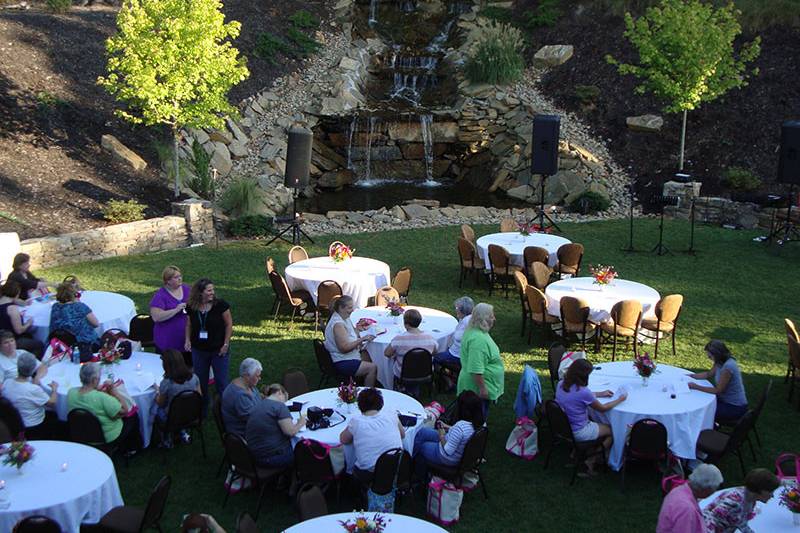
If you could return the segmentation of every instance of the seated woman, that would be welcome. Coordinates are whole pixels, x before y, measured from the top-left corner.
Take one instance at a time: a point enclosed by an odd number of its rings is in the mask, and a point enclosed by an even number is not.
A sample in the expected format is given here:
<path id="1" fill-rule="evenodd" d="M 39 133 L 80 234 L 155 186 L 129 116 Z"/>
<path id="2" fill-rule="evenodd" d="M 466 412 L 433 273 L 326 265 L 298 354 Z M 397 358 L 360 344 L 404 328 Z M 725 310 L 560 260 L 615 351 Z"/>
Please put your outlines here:
<path id="1" fill-rule="evenodd" d="M 716 466 L 707 464 L 700 464 L 689 476 L 687 482 L 672 488 L 664 499 L 660 510 L 656 529 L 656 533 L 706 533 L 702 513 L 697 502 L 714 493 L 723 481 L 722 474 Z"/>
<path id="2" fill-rule="evenodd" d="M 31 296 L 31 292 L 36 290 L 43 291 L 47 291 L 49 283 L 43 278 L 38 278 L 30 272 L 30 255 L 23 253 L 19 253 L 14 256 L 12 267 L 12 271 L 8 276 L 7 281 L 13 281 L 19 284 L 21 291 L 19 298 L 19 304 L 28 301 Z"/>
<path id="3" fill-rule="evenodd" d="M 426 350 L 432 354 L 436 352 L 438 345 L 437 341 L 429 334 L 418 329 L 422 321 L 422 317 L 419 311 L 415 309 L 408 309 L 403 314 L 403 319 L 406 332 L 395 336 L 385 350 L 384 355 L 388 358 L 394 358 L 393 371 L 394 378 L 400 378 L 405 354 L 412 349 L 422 349 Z M 419 393 L 419 385 L 407 385 L 405 388 L 408 393 L 415 396 Z"/>
<path id="4" fill-rule="evenodd" d="M 0 383 L 10 379 L 16 379 L 18 375 L 18 357 L 23 354 L 29 352 L 17 348 L 16 340 L 12 332 L 7 330 L 0 330 Z"/>
<path id="5" fill-rule="evenodd" d="M 776 475 L 767 469 L 757 468 L 749 472 L 745 478 L 743 487 L 737 487 L 726 490 L 712 501 L 703 511 L 703 516 L 705 524 L 705 531 L 712 533 L 754 533 L 748 525 L 748 521 L 755 516 L 755 506 L 757 502 L 766 503 L 771 499 L 775 490 L 780 486 L 780 482 Z"/>
<path id="6" fill-rule="evenodd" d="M 602 438 L 605 451 L 609 449 L 613 440 L 610 426 L 590 421 L 588 415 L 589 407 L 599 412 L 606 412 L 626 400 L 628 394 L 622 394 L 616 399 L 606 403 L 599 402 L 596 398 L 608 398 L 614 395 L 612 391 L 608 390 L 594 393 L 588 389 L 589 376 L 593 369 L 592 363 L 585 359 L 578 359 L 569 366 L 563 380 L 557 385 L 555 399 L 568 418 L 571 427 L 576 441 L 590 441 Z M 597 456 L 586 460 L 588 475 L 594 475 Z"/>
<path id="7" fill-rule="evenodd" d="M 101 391 L 100 378 L 101 373 L 99 363 L 86 363 L 81 366 L 79 375 L 82 386 L 70 389 L 67 395 L 68 411 L 79 408 L 87 410 L 96 416 L 100 423 L 106 443 L 117 442 L 123 451 L 133 452 L 140 448 L 139 422 L 138 413 L 128 416 L 124 416 L 129 410 L 126 400 L 110 382 L 104 383 Z"/>
<path id="8" fill-rule="evenodd" d="M 175 396 L 184 391 L 194 391 L 201 393 L 199 379 L 187 367 L 182 353 L 176 350 L 167 350 L 161 355 L 164 376 L 159 386 L 155 400 L 158 407 L 156 415 L 160 421 L 166 422 L 170 403 Z M 171 435 L 162 435 L 162 446 L 169 448 L 172 444 Z M 184 442 L 188 442 L 190 436 L 186 430 L 181 430 L 181 438 Z"/>
<path id="9" fill-rule="evenodd" d="M 461 340 L 469 324 L 474 306 L 474 302 L 469 296 L 463 296 L 454 301 L 454 307 L 458 324 L 449 341 L 448 349 L 444 352 L 435 354 L 434 359 L 434 363 L 439 365 L 443 364 L 461 367 Z"/>
<path id="10" fill-rule="evenodd" d="M 691 389 L 717 395 L 717 402 L 715 420 L 729 422 L 738 420 L 747 412 L 748 404 L 740 370 L 734 358 L 724 343 L 718 340 L 711 340 L 704 349 L 708 358 L 712 360 L 713 366 L 709 371 L 691 374 L 690 377 L 697 379 L 714 379 L 715 385 L 711 387 L 690 382 L 687 386 Z"/>
<path id="11" fill-rule="evenodd" d="M 239 366 L 239 377 L 234 379 L 225 389 L 222 396 L 221 405 L 222 415 L 226 431 L 235 434 L 244 438 L 247 423 L 253 408 L 263 397 L 257 388 L 262 372 L 262 364 L 254 358 L 245 358 Z"/>
<path id="12" fill-rule="evenodd" d="M 368 359 L 368 355 L 360 353 L 366 344 L 374 339 L 374 335 L 360 336 L 360 332 L 367 328 L 356 329 L 349 318 L 354 310 L 354 303 L 351 297 L 345 295 L 335 300 L 330 318 L 326 326 L 324 335 L 325 339 L 324 344 L 330 354 L 335 367 L 340 374 L 347 376 L 364 377 L 365 386 L 372 387 L 376 384 L 377 366 Z"/>
<path id="13" fill-rule="evenodd" d="M 77 299 L 78 292 L 76 284 L 68 282 L 58 285 L 56 296 L 57 301 L 51 309 L 50 322 L 50 332 L 57 330 L 64 330 L 75 336 L 83 360 L 87 360 L 100 348 L 100 341 L 99 336 L 95 328 L 99 327 L 99 322 L 89 306 Z"/>
<path id="14" fill-rule="evenodd" d="M 340 443 L 345 444 L 353 444 L 355 451 L 355 462 L 352 474 L 364 485 L 369 485 L 374 474 L 374 469 L 378 459 L 383 453 L 389 450 L 402 447 L 402 439 L 405 435 L 405 431 L 400 422 L 396 412 L 381 412 L 384 402 L 380 390 L 373 388 L 364 388 L 358 395 L 357 402 L 361 414 L 351 417 L 346 428 L 340 435 Z"/>
<path id="15" fill-rule="evenodd" d="M 435 465 L 453 466 L 460 462 L 466 445 L 474 433 L 484 425 L 483 404 L 479 396 L 472 391 L 464 391 L 458 396 L 457 403 L 458 420 L 452 427 L 442 422 L 437 422 L 437 429 L 425 428 L 420 429 L 415 438 L 414 445 L 414 453 L 416 473 L 419 479 L 426 480 L 428 465 Z"/>
<path id="16" fill-rule="evenodd" d="M 41 385 L 42 380 L 47 373 L 48 366 L 40 363 L 33 355 L 27 352 L 23 352 L 17 357 L 18 371 L 18 378 L 6 381 L 3 385 L 3 396 L 13 403 L 19 412 L 25 426 L 25 437 L 30 440 L 39 439 L 48 439 L 55 440 L 62 439 L 64 435 L 64 426 L 58 419 L 54 411 L 45 411 L 45 407 L 52 407 L 56 404 L 58 384 L 54 381 L 49 384 L 50 392 L 46 392 Z"/>
<path id="17" fill-rule="evenodd" d="M 290 466 L 293 462 L 293 450 L 290 439 L 306 425 L 306 415 L 301 415 L 298 421 L 294 422 L 288 409 L 285 404 L 288 399 L 288 394 L 285 388 L 279 384 L 272 384 L 267 387 L 266 398 L 260 401 L 253 407 L 246 426 L 245 439 L 256 461 L 259 466 L 277 468 Z"/>
<path id="18" fill-rule="evenodd" d="M 42 355 L 44 348 L 43 343 L 33 338 L 31 334 L 35 328 L 33 324 L 32 316 L 24 317 L 24 312 L 17 303 L 19 299 L 21 291 L 19 284 L 13 281 L 8 281 L 0 289 L 0 330 L 7 330 L 13 333 L 17 341 L 17 346 L 21 349 L 28 351 L 39 357 Z"/>

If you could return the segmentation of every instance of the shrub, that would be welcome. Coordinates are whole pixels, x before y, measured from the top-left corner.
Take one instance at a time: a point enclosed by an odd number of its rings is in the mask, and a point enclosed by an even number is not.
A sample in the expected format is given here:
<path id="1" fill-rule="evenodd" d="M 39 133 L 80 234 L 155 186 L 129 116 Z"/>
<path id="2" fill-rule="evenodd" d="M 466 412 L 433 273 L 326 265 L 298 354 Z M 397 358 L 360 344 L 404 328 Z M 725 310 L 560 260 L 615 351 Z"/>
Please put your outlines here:
<path id="1" fill-rule="evenodd" d="M 53 12 L 58 13 L 66 13 L 70 9 L 72 4 L 72 0 L 46 0 L 47 7 Z"/>
<path id="2" fill-rule="evenodd" d="M 540 0 L 536 8 L 531 11 L 525 13 L 524 18 L 524 25 L 530 29 L 547 26 L 551 27 L 555 25 L 561 15 L 560 0 Z"/>
<path id="3" fill-rule="evenodd" d="M 301 29 L 318 29 L 320 24 L 319 20 L 311 13 L 302 9 L 297 11 L 292 15 L 289 18 L 290 23 L 296 28 Z"/>
<path id="4" fill-rule="evenodd" d="M 761 178 L 748 169 L 740 167 L 730 167 L 724 171 L 724 180 L 729 188 L 739 191 L 752 191 L 757 189 L 761 186 L 762 182 Z"/>
<path id="5" fill-rule="evenodd" d="M 213 200 L 216 192 L 216 184 L 213 178 L 210 166 L 211 156 L 195 138 L 192 145 L 192 156 L 189 163 L 192 174 L 184 173 L 180 174 L 184 177 L 184 185 L 186 185 L 200 196 L 208 200 Z"/>
<path id="6" fill-rule="evenodd" d="M 487 6 L 479 11 L 479 15 L 496 21 L 500 23 L 514 23 L 514 15 L 511 9 L 495 6 Z"/>
<path id="7" fill-rule="evenodd" d="M 114 224 L 131 222 L 143 219 L 146 206 L 134 200 L 123 201 L 119 200 L 109 200 L 102 209 L 105 220 Z"/>
<path id="8" fill-rule="evenodd" d="M 605 195 L 595 191 L 585 191 L 572 201 L 569 207 L 572 211 L 584 214 L 591 214 L 607 210 L 611 205 L 610 199 Z"/>
<path id="9" fill-rule="evenodd" d="M 470 51 L 466 66 L 467 77 L 474 83 L 508 84 L 515 81 L 521 77 L 524 67 L 524 60 L 521 53 L 525 47 L 521 32 L 517 29 L 507 24 L 492 23 L 484 32 L 473 45 Z"/>
<path id="10" fill-rule="evenodd" d="M 294 27 L 290 27 L 287 32 L 287 36 L 296 46 L 292 53 L 296 57 L 308 57 L 318 51 L 322 46 L 322 44 Z"/>
<path id="11" fill-rule="evenodd" d="M 594 104 L 600 95 L 600 88 L 594 85 L 576 85 L 574 88 L 574 94 L 581 104 L 586 105 Z"/>
<path id="12" fill-rule="evenodd" d="M 229 229 L 231 235 L 238 237 L 246 237 L 250 238 L 261 237 L 265 237 L 271 235 L 272 225 L 272 220 L 264 215 L 249 215 L 240 217 L 230 222 Z"/>
<path id="13" fill-rule="evenodd" d="M 255 55 L 267 61 L 273 65 L 278 65 L 277 58 L 278 54 L 289 55 L 293 55 L 293 48 L 280 37 L 269 32 L 264 32 L 259 35 L 254 52 Z"/>
<path id="14" fill-rule="evenodd" d="M 259 202 L 260 198 L 257 181 L 253 178 L 243 177 L 235 180 L 230 184 L 223 194 L 220 204 L 224 209 L 230 212 L 235 216 L 241 217 L 254 214 Z"/>

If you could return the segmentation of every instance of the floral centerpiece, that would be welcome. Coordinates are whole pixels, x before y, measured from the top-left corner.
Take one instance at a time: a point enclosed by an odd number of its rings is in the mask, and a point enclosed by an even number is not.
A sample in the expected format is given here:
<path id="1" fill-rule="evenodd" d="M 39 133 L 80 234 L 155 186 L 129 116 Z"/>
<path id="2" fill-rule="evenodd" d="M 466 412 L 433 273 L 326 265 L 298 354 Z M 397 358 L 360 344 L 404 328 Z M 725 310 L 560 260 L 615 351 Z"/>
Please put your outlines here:
<path id="1" fill-rule="evenodd" d="M 117 364 L 121 361 L 122 355 L 122 351 L 116 348 L 101 348 L 98 353 L 98 362 L 102 365 L 108 365 Z"/>
<path id="2" fill-rule="evenodd" d="M 404 313 L 404 309 L 403 305 L 398 302 L 399 301 L 391 300 L 387 303 L 386 307 L 389 311 L 389 315 L 393 317 L 399 317 Z"/>
<path id="3" fill-rule="evenodd" d="M 656 365 L 647 352 L 643 356 L 636 356 L 633 362 L 633 365 L 639 376 L 641 376 L 643 385 L 647 386 L 647 381 L 656 371 Z"/>
<path id="4" fill-rule="evenodd" d="M 349 406 L 356 403 L 359 390 L 352 377 L 350 377 L 348 383 L 341 383 L 337 390 L 337 397 L 341 403 Z"/>
<path id="5" fill-rule="evenodd" d="M 609 265 L 599 265 L 592 265 L 589 269 L 594 279 L 593 283 L 601 286 L 601 288 L 612 283 L 613 281 L 618 275 L 614 267 Z"/>
<path id="6" fill-rule="evenodd" d="M 348 520 L 343 520 L 339 521 L 345 531 L 349 533 L 382 533 L 387 524 L 388 520 L 384 517 L 376 513 L 370 518 L 363 514 L 358 514 L 354 519 Z"/>
<path id="7" fill-rule="evenodd" d="M 3 454 L 3 465 L 11 465 L 20 470 L 24 464 L 31 460 L 33 457 L 35 449 L 24 440 L 13 441 L 0 452 Z"/>
<path id="8" fill-rule="evenodd" d="M 352 258 L 356 250 L 351 248 L 340 241 L 336 241 L 330 244 L 328 253 L 330 258 L 336 263 L 338 263 L 346 260 Z"/>
<path id="9" fill-rule="evenodd" d="M 358 320 L 356 324 L 356 328 L 360 330 L 365 330 L 372 326 L 373 325 L 377 323 L 374 319 L 368 318 L 365 317 Z"/>
<path id="10" fill-rule="evenodd" d="M 552 231 L 550 227 L 544 227 L 539 224 L 530 222 L 522 222 L 518 224 L 518 229 L 519 233 L 523 236 L 528 236 L 533 233 L 548 233 L 548 235 Z"/>

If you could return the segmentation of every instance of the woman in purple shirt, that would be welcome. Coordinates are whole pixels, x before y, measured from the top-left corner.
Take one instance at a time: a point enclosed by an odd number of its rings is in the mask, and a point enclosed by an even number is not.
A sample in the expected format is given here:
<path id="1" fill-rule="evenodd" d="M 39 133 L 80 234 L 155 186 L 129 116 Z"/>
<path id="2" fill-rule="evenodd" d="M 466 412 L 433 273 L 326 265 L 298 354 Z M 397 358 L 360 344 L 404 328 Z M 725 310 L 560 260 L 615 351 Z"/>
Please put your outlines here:
<path id="1" fill-rule="evenodd" d="M 596 398 L 609 398 L 613 396 L 613 392 L 609 390 L 594 392 L 588 389 L 589 376 L 593 369 L 593 365 L 587 359 L 578 359 L 570 365 L 563 380 L 556 387 L 555 399 L 566 415 L 569 421 L 576 441 L 591 441 L 603 437 L 603 445 L 605 450 L 609 449 L 612 443 L 611 426 L 594 422 L 589 420 L 588 411 L 589 407 L 599 412 L 606 412 L 626 400 L 628 394 L 622 394 L 616 399 L 606 403 L 599 402 Z M 594 475 L 596 457 L 587 460 L 588 475 Z"/>
<path id="2" fill-rule="evenodd" d="M 168 350 L 174 349 L 182 352 L 187 365 L 192 368 L 191 352 L 184 352 L 185 331 L 187 318 L 185 311 L 190 291 L 190 287 L 182 283 L 182 274 L 176 266 L 167 266 L 163 271 L 162 276 L 164 285 L 154 295 L 150 303 L 150 314 L 154 322 L 154 341 L 159 353 L 163 353 Z"/>

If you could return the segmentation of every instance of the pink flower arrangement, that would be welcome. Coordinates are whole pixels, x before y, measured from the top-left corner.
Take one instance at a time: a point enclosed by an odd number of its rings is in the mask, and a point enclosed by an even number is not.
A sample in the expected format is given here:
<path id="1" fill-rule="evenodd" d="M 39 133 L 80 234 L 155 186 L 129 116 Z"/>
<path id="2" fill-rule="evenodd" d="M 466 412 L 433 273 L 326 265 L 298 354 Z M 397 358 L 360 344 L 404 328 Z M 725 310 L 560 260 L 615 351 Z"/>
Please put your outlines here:
<path id="1" fill-rule="evenodd" d="M 375 319 L 367 318 L 365 317 L 358 320 L 356 324 L 356 328 L 360 330 L 364 330 L 367 329 L 376 323 Z"/>
<path id="2" fill-rule="evenodd" d="M 611 283 L 618 275 L 613 266 L 599 265 L 591 265 L 589 269 L 594 279 L 594 284 L 607 285 Z"/>
<path id="3" fill-rule="evenodd" d="M 800 513 L 800 488 L 795 486 L 793 487 L 787 487 L 781 494 L 779 498 L 779 504 L 789 509 L 793 513 Z"/>
<path id="4" fill-rule="evenodd" d="M 357 401 L 358 392 L 358 388 L 353 380 L 352 376 L 347 383 L 341 383 L 337 390 L 337 395 L 340 401 L 346 404 L 351 404 Z"/>
<path id="5" fill-rule="evenodd" d="M 389 311 L 390 316 L 396 317 L 402 315 L 404 312 L 404 307 L 398 302 L 393 300 L 389 301 L 386 307 Z"/>
<path id="6" fill-rule="evenodd" d="M 98 353 L 97 360 L 102 365 L 107 365 L 116 364 L 120 362 L 122 357 L 122 352 L 115 348 L 101 348 Z"/>
<path id="7" fill-rule="evenodd" d="M 377 513 L 370 518 L 362 514 L 356 516 L 354 520 L 339 521 L 345 531 L 349 533 L 382 533 L 387 524 L 388 520 Z"/>
<path id="8" fill-rule="evenodd" d="M 524 236 L 528 236 L 533 233 L 545 233 L 549 234 L 552 231 L 550 227 L 543 227 L 536 223 L 528 222 L 522 222 L 518 224 L 518 230 L 520 234 Z"/>
<path id="9" fill-rule="evenodd" d="M 344 261 L 353 257 L 355 250 L 346 245 L 339 241 L 336 241 L 330 244 L 328 253 L 330 258 L 337 263 Z"/>
<path id="10" fill-rule="evenodd" d="M 639 375 L 644 378 L 649 378 L 652 374 L 656 372 L 656 366 L 655 362 L 651 359 L 648 353 L 643 354 L 645 355 L 640 356 L 636 356 L 633 362 L 633 365 Z"/>
<path id="11" fill-rule="evenodd" d="M 21 469 L 24 464 L 33 458 L 35 449 L 24 440 L 13 441 L 0 452 L 4 455 L 3 464 L 15 466 L 17 469 Z"/>

